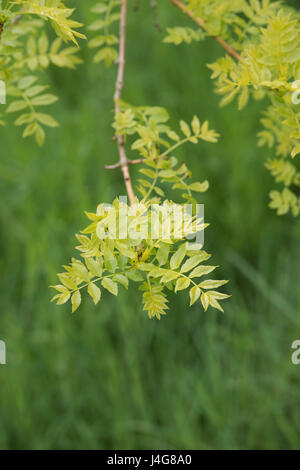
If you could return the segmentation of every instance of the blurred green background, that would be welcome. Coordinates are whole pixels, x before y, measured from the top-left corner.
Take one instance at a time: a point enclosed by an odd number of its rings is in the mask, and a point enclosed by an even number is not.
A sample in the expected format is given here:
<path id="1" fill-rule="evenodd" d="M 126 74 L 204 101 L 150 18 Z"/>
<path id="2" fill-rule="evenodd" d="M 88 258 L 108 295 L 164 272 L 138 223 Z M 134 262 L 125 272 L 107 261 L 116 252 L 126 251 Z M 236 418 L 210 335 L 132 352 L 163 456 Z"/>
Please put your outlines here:
<path id="1" fill-rule="evenodd" d="M 22 141 L 18 129 L 11 126 L 1 129 L 0 198 L 0 300 L 0 338 L 7 344 L 7 366 L 0 366 L 0 449 L 39 449 L 295 449 L 300 447 L 300 368 L 291 363 L 291 342 L 300 338 L 299 244 L 300 220 L 278 216 L 268 208 L 268 192 L 274 183 L 263 165 L 270 151 L 256 148 L 256 132 L 260 129 L 259 114 L 265 103 L 252 103 L 241 113 L 232 105 L 220 110 L 206 64 L 223 53 L 214 40 L 176 47 L 162 43 L 162 36 L 154 27 L 148 2 L 142 0 L 139 12 L 133 12 L 130 0 L 126 79 L 124 98 L 133 104 L 161 105 L 169 109 L 174 126 L 179 119 L 190 120 L 196 112 L 202 120 L 207 119 L 222 136 L 218 144 L 188 145 L 176 154 L 193 169 L 195 179 L 210 179 L 210 189 L 200 200 L 205 203 L 206 220 L 211 224 L 206 232 L 205 249 L 213 254 L 213 263 L 222 265 L 218 275 L 230 280 L 227 290 L 233 296 L 224 303 L 225 314 L 211 310 L 204 313 L 200 303 L 189 308 L 186 294 L 171 296 L 169 314 L 160 321 L 149 320 L 141 308 L 140 293 L 133 287 L 115 299 L 107 293 L 96 308 L 87 297 L 78 312 L 71 314 L 69 305 L 57 307 L 49 302 L 52 294 L 48 286 L 56 282 L 56 273 L 75 253 L 75 233 L 86 225 L 84 210 L 93 211 L 100 201 L 110 202 L 116 195 L 125 193 L 121 173 L 104 171 L 104 165 L 117 161 L 116 144 L 111 141 L 112 99 L 116 70 L 93 64 L 91 52 L 84 43 L 80 54 L 86 62 L 75 71 L 50 69 L 47 79 L 61 100 L 52 110 L 61 123 L 60 128 L 50 131 L 42 151 L 30 140 Z M 166 2 L 160 2 L 159 17 L 163 27 L 192 23 Z M 94 1 L 73 1 L 78 6 L 77 17 L 87 23 L 91 18 L 89 10 Z"/>

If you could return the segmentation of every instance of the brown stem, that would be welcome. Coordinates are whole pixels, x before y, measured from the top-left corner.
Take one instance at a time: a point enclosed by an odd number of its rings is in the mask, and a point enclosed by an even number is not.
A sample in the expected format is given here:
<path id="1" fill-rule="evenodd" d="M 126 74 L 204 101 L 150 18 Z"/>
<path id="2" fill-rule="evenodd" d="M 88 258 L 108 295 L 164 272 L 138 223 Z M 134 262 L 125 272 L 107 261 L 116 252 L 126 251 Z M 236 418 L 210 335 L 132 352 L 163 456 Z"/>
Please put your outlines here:
<path id="1" fill-rule="evenodd" d="M 12 24 L 14 26 L 16 26 L 22 18 L 24 16 L 20 14 L 21 15 L 18 15 L 13 19 Z"/>
<path id="2" fill-rule="evenodd" d="M 130 160 L 128 158 L 127 163 L 129 165 L 136 164 L 140 164 L 144 162 L 145 159 L 141 158 L 142 159 Z M 107 165 L 106 164 L 105 169 L 112 170 L 117 169 L 121 167 L 121 165 L 120 163 L 117 163 L 112 165 Z"/>
<path id="3" fill-rule="evenodd" d="M 124 79 L 125 64 L 126 28 L 127 6 L 127 0 L 122 0 L 121 10 L 120 27 L 120 44 L 119 48 L 118 69 L 117 78 L 114 97 L 115 109 L 115 117 L 120 112 L 119 103 L 122 94 Z M 119 165 L 122 171 L 127 192 L 130 204 L 133 205 L 135 198 L 128 166 L 128 161 L 125 150 L 125 146 L 124 137 L 118 133 L 116 137 L 118 145 L 119 155 Z"/>
<path id="4" fill-rule="evenodd" d="M 204 31 L 210 34 L 206 27 L 205 26 L 204 21 L 200 18 L 195 17 L 194 13 L 192 11 L 188 10 L 187 9 L 186 5 L 185 5 L 179 0 L 170 0 L 171 2 L 185 13 Z M 241 57 L 239 53 L 222 38 L 218 35 L 212 35 L 213 38 L 226 50 L 227 54 L 239 61 L 241 60 Z"/>
<path id="5" fill-rule="evenodd" d="M 10 29 L 15 26 L 19 22 L 23 15 L 19 15 L 17 16 L 16 16 L 9 26 L 8 25 L 7 29 Z M 4 27 L 5 23 L 0 23 L 0 40 L 4 29 Z"/>
<path id="6" fill-rule="evenodd" d="M 17 25 L 24 16 L 23 14 L 20 14 L 18 15 L 13 19 L 11 24 L 10 27 L 13 27 Z M 24 11 L 25 9 L 25 7 L 23 6 L 20 11 Z"/>
<path id="7" fill-rule="evenodd" d="M 150 0 L 150 5 L 153 11 L 154 23 L 155 27 L 157 28 L 159 32 L 162 32 L 162 29 L 159 22 L 157 10 L 157 0 Z"/>

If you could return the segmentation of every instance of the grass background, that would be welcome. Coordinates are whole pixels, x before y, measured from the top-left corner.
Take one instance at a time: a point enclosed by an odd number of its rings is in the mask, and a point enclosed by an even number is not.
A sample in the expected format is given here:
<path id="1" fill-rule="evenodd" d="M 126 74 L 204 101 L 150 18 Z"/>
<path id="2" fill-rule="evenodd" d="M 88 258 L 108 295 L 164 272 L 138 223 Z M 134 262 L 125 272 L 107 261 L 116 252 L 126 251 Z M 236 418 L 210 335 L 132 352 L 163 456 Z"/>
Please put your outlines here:
<path id="1" fill-rule="evenodd" d="M 190 165 L 196 179 L 209 179 L 211 188 L 200 200 L 205 203 L 206 220 L 212 224 L 206 233 L 205 249 L 213 254 L 213 263 L 221 265 L 219 275 L 230 280 L 227 290 L 233 295 L 225 304 L 225 314 L 210 310 L 205 314 L 199 304 L 189 308 L 186 294 L 171 296 L 169 314 L 159 322 L 149 320 L 141 308 L 140 296 L 133 287 L 116 299 L 106 294 L 97 308 L 86 298 L 77 314 L 70 315 L 70 306 L 57 307 L 49 302 L 51 295 L 47 285 L 53 284 L 60 265 L 65 264 L 74 253 L 74 234 L 87 224 L 83 210 L 93 211 L 100 201 L 110 202 L 117 194 L 125 194 L 120 172 L 106 172 L 103 165 L 117 161 L 116 144 L 111 141 L 112 99 L 116 70 L 92 64 L 91 54 L 84 44 L 80 53 L 86 62 L 74 72 L 51 68 L 46 78 L 61 100 L 52 109 L 62 125 L 51 132 L 42 151 L 31 140 L 21 141 L 18 129 L 9 126 L 1 131 L 0 198 L 0 337 L 7 345 L 7 366 L 0 366 L 0 448 L 5 449 L 184 449 L 299 449 L 300 417 L 299 403 L 300 368 L 291 364 L 291 342 L 300 338 L 299 245 L 300 222 L 288 216 L 280 218 L 268 208 L 268 192 L 273 183 L 263 165 L 270 151 L 256 147 L 256 133 L 259 129 L 259 114 L 264 104 L 252 103 L 240 113 L 234 104 L 220 110 L 206 66 L 222 52 L 214 41 L 176 47 L 161 43 L 162 36 L 153 26 L 149 5 L 144 0 L 138 13 L 131 12 L 131 0 L 129 15 L 127 68 L 124 98 L 131 103 L 166 106 L 175 125 L 180 118 L 190 120 L 196 112 L 202 120 L 207 119 L 223 135 L 218 144 L 187 145 L 177 156 Z M 159 14 L 162 27 L 191 23 L 166 2 L 160 2 Z M 90 21 L 89 8 L 93 2 L 76 0 L 78 18 Z"/>

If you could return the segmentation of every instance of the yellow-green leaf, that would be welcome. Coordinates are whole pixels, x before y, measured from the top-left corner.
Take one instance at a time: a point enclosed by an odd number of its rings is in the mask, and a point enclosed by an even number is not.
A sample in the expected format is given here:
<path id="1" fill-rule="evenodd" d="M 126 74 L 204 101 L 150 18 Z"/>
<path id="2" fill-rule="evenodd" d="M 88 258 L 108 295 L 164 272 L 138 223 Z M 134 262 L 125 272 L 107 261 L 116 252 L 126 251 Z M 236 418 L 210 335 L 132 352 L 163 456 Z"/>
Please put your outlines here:
<path id="1" fill-rule="evenodd" d="M 206 311 L 209 305 L 209 298 L 206 293 L 202 293 L 201 298 L 201 302 L 205 311 Z"/>
<path id="2" fill-rule="evenodd" d="M 191 136 L 191 131 L 189 126 L 185 121 L 181 120 L 180 123 L 180 127 L 183 134 L 188 138 Z"/>
<path id="3" fill-rule="evenodd" d="M 81 303 L 81 295 L 79 290 L 78 290 L 74 292 L 71 299 L 72 305 L 72 313 L 73 313 L 77 310 Z"/>
<path id="4" fill-rule="evenodd" d="M 111 293 L 116 296 L 118 295 L 118 285 L 113 281 L 109 278 L 107 277 L 103 279 L 102 282 L 101 281 L 103 287 Z"/>
<path id="5" fill-rule="evenodd" d="M 187 278 L 181 278 L 177 280 L 175 288 L 175 292 L 180 291 L 178 290 L 183 290 L 189 287 L 191 280 Z"/>
<path id="6" fill-rule="evenodd" d="M 184 243 L 182 243 L 175 253 L 172 256 L 170 260 L 170 265 L 171 269 L 177 269 L 180 265 L 184 258 L 186 253 L 186 244 Z"/>
<path id="7" fill-rule="evenodd" d="M 67 292 L 67 291 L 63 293 L 56 298 L 58 298 L 57 305 L 61 305 L 66 303 L 69 300 L 70 296 L 70 292 Z"/>
<path id="8" fill-rule="evenodd" d="M 182 266 L 180 271 L 183 273 L 184 273 L 192 269 L 197 265 L 200 263 L 201 258 L 199 255 L 195 255 L 187 260 Z"/>
<path id="9" fill-rule="evenodd" d="M 200 288 L 198 286 L 194 286 L 190 289 L 189 293 L 190 297 L 190 306 L 192 305 L 199 299 L 201 292 Z"/>
<path id="10" fill-rule="evenodd" d="M 200 265 L 202 266 L 198 266 L 190 273 L 189 277 L 191 278 L 198 277 L 208 274 L 214 270 L 217 266 L 210 266 Z"/>
<path id="11" fill-rule="evenodd" d="M 161 243 L 157 252 L 156 257 L 158 261 L 160 266 L 165 265 L 168 259 L 169 252 L 170 248 L 170 246 L 164 243 Z"/>
<path id="12" fill-rule="evenodd" d="M 194 116 L 191 124 L 192 128 L 193 131 L 195 135 L 198 135 L 200 133 L 201 129 L 200 121 L 199 120 L 197 116 Z"/>
<path id="13" fill-rule="evenodd" d="M 189 185 L 189 189 L 192 191 L 199 192 L 204 192 L 208 190 L 209 186 L 209 183 L 206 179 L 205 181 L 201 183 L 199 182 L 191 183 L 193 184 Z"/>
<path id="14" fill-rule="evenodd" d="M 96 304 L 100 301 L 101 295 L 101 291 L 94 283 L 90 283 L 88 287 L 88 292 L 89 294 L 92 298 L 95 304 Z"/>
<path id="15" fill-rule="evenodd" d="M 206 280 L 199 284 L 199 286 L 200 288 L 205 289 L 214 289 L 219 287 L 229 282 L 227 281 L 229 280 Z"/>
<path id="16" fill-rule="evenodd" d="M 75 281 L 73 281 L 67 273 L 61 273 L 57 275 L 59 276 L 58 277 L 64 286 L 66 286 L 68 289 L 73 290 L 77 289 L 77 285 Z"/>
<path id="17" fill-rule="evenodd" d="M 115 280 L 117 281 L 127 289 L 128 289 L 128 285 L 129 283 L 128 279 L 125 275 L 121 274 L 116 274 L 114 277 Z"/>

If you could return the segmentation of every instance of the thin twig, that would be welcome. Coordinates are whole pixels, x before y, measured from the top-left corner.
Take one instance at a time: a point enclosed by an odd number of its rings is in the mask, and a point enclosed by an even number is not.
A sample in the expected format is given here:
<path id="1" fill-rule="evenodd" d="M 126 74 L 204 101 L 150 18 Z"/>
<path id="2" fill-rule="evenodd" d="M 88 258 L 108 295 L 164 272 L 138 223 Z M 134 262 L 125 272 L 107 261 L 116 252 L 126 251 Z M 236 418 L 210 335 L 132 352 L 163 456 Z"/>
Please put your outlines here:
<path id="1" fill-rule="evenodd" d="M 132 160 L 128 159 L 127 162 L 128 165 L 136 164 L 140 164 L 144 162 L 145 159 L 141 158 L 142 159 L 138 159 Z M 117 164 L 110 165 L 106 165 L 104 169 L 111 170 L 117 169 L 121 167 L 121 165 L 120 163 L 116 163 Z"/>
<path id="2" fill-rule="evenodd" d="M 139 159 L 128 159 L 127 161 L 128 165 L 132 165 L 145 163 L 145 158 L 141 158 Z M 107 165 L 106 164 L 105 169 L 112 170 L 117 169 L 121 167 L 121 165 L 120 163 L 117 163 L 112 165 Z M 164 154 L 163 154 L 153 159 L 156 160 L 167 159 L 168 155 Z"/>
<path id="3" fill-rule="evenodd" d="M 162 29 L 159 22 L 157 8 L 157 0 L 150 0 L 150 5 L 152 9 L 153 13 L 154 21 L 154 26 L 159 30 L 157 31 L 162 32 Z"/>
<path id="4" fill-rule="evenodd" d="M 11 27 L 12 26 L 16 26 L 19 22 L 24 16 L 23 14 L 19 14 L 13 19 Z M 20 11 L 22 12 L 25 11 L 25 7 L 23 6 Z"/>
<path id="5" fill-rule="evenodd" d="M 122 93 L 124 80 L 125 62 L 126 38 L 126 28 L 127 6 L 127 0 L 122 0 L 121 10 L 120 27 L 120 44 L 119 48 L 118 69 L 117 78 L 114 97 L 115 107 L 115 116 L 120 112 L 119 103 Z M 129 200 L 131 206 L 132 204 L 133 206 L 135 198 L 128 166 L 128 161 L 125 150 L 125 146 L 124 137 L 118 133 L 116 136 L 119 152 L 119 165 L 122 171 Z"/>
<path id="6" fill-rule="evenodd" d="M 24 15 L 19 15 L 15 17 L 11 23 L 11 24 L 8 25 L 7 29 L 11 29 L 16 26 L 23 16 Z M 0 23 L 0 40 L 4 29 L 4 27 L 5 23 Z"/>
<path id="7" fill-rule="evenodd" d="M 20 14 L 16 16 L 8 26 L 7 29 L 11 29 L 16 26 L 23 17 L 23 14 Z M 1 23 L 0 26 L 0 39 L 4 28 L 4 23 Z M 22 7 L 20 11 L 24 11 L 24 7 Z"/>
<path id="8" fill-rule="evenodd" d="M 136 0 L 134 7 L 134 10 L 137 11 L 138 11 L 138 10 L 140 6 L 140 0 Z"/>
<path id="9" fill-rule="evenodd" d="M 194 13 L 191 11 L 187 9 L 186 5 L 185 5 L 179 0 L 170 0 L 171 2 L 172 3 L 189 16 L 201 29 L 209 34 L 210 34 L 206 27 L 205 26 L 204 22 L 201 18 L 195 17 Z M 241 57 L 239 53 L 222 38 L 218 35 L 212 35 L 213 38 L 226 50 L 227 54 L 239 61 L 241 60 Z"/>
<path id="10" fill-rule="evenodd" d="M 21 14 L 19 15 L 18 15 L 13 19 L 12 24 L 14 26 L 16 26 L 23 17 L 23 15 Z"/>

